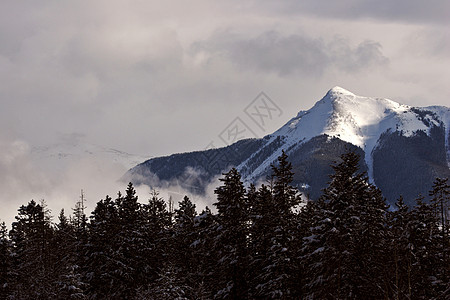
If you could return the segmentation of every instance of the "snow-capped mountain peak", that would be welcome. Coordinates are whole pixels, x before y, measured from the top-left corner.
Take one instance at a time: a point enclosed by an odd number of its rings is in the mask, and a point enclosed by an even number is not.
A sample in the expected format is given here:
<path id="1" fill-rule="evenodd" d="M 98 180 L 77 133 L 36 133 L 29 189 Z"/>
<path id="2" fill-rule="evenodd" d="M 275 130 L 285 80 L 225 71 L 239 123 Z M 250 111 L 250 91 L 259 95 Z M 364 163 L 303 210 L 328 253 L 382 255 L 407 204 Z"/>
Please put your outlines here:
<path id="1" fill-rule="evenodd" d="M 337 98 L 341 96 L 356 96 L 353 93 L 339 86 L 336 86 L 332 88 L 327 92 L 327 97 L 328 95 L 331 97 Z"/>
<path id="2" fill-rule="evenodd" d="M 306 111 L 300 111 L 297 116 L 292 119 L 277 131 L 271 135 L 272 139 L 281 138 L 285 141 L 283 148 L 292 148 L 317 136 L 325 134 L 331 137 L 335 137 L 359 147 L 365 151 L 365 161 L 369 169 L 369 177 L 372 178 L 372 152 L 382 134 L 388 131 L 393 132 L 398 131 L 402 136 L 410 137 L 420 130 L 428 134 L 431 127 L 439 125 L 439 120 L 430 113 L 420 117 L 418 115 L 419 111 L 423 111 L 427 109 L 414 108 L 388 99 L 359 96 L 343 88 L 336 86 L 329 90 L 324 97 L 320 100 L 310 109 Z M 264 163 L 251 174 L 247 174 L 253 179 L 257 178 L 276 158 L 281 150 L 275 152 L 272 157 L 268 157 Z"/>
<path id="3" fill-rule="evenodd" d="M 147 174 L 154 174 L 166 182 L 185 178 L 188 170 L 199 170 L 201 175 L 195 188 L 200 190 L 205 187 L 202 184 L 234 166 L 239 170 L 245 183 L 256 183 L 271 174 L 271 164 L 275 163 L 283 150 L 289 155 L 294 174 L 293 183 L 299 187 L 303 194 L 312 199 L 317 199 L 328 182 L 328 175 L 332 173 L 331 166 L 347 148 L 356 152 L 365 159 L 359 164 L 362 171 L 367 171 L 371 182 L 378 186 L 390 203 L 394 203 L 401 194 L 411 206 L 418 194 L 427 194 L 435 177 L 450 177 L 450 149 L 449 145 L 450 109 L 442 106 L 424 107 L 414 107 L 398 103 L 388 99 L 360 96 L 340 87 L 334 87 L 310 109 L 301 111 L 278 130 L 260 139 L 249 139 L 238 141 L 228 147 L 151 159 L 130 170 L 128 174 L 138 182 L 153 185 L 153 178 Z M 186 187 L 191 189 L 193 183 Z"/>
<path id="4" fill-rule="evenodd" d="M 380 124 L 384 120 L 404 112 L 410 112 L 410 107 L 406 105 L 402 105 L 391 100 L 358 96 L 340 87 L 334 87 L 319 101 L 310 110 L 301 112 L 293 119 L 280 129 L 274 135 L 283 135 L 295 133 L 293 137 L 296 141 L 323 134 L 336 137 L 358 146 L 363 147 L 367 139 L 375 135 L 379 135 L 380 130 L 385 131 L 389 127 L 395 125 L 391 122 L 380 128 Z M 426 128 L 420 124 L 416 124 L 415 128 L 407 128 L 405 134 L 409 134 L 414 131 Z M 407 118 L 399 118 L 395 121 L 400 121 Z M 306 122 L 309 126 L 303 126 Z"/>

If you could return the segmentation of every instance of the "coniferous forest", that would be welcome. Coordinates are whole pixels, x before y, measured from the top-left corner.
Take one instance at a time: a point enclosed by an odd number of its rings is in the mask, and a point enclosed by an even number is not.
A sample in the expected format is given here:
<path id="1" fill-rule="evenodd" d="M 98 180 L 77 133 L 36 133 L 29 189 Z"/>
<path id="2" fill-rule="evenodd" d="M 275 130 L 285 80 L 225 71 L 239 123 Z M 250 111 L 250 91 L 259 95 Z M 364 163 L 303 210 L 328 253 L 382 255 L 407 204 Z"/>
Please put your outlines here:
<path id="1" fill-rule="evenodd" d="M 346 153 L 333 165 L 334 173 L 319 200 L 302 205 L 299 192 L 291 185 L 293 174 L 285 152 L 272 167 L 272 174 L 263 185 L 245 187 L 237 170 L 233 168 L 220 179 L 220 186 L 216 188 L 216 214 L 207 209 L 199 213 L 190 198 L 185 197 L 172 212 L 155 190 L 146 204 L 139 203 L 133 184 L 129 184 L 124 194 L 119 193 L 115 199 L 108 196 L 98 202 L 90 216 L 85 216 L 83 204 L 78 202 L 72 214 L 66 215 L 63 210 L 53 222 L 47 207 L 34 201 L 20 207 L 10 230 L 3 224 L 0 229 L 0 299 L 450 299 L 450 284 L 449 209 L 450 187 L 447 179 L 436 179 L 427 201 L 419 195 L 414 208 L 408 208 L 400 196 L 394 208 L 387 206 L 380 190 L 369 183 L 367 175 L 358 171 L 359 157 L 353 152 Z"/>

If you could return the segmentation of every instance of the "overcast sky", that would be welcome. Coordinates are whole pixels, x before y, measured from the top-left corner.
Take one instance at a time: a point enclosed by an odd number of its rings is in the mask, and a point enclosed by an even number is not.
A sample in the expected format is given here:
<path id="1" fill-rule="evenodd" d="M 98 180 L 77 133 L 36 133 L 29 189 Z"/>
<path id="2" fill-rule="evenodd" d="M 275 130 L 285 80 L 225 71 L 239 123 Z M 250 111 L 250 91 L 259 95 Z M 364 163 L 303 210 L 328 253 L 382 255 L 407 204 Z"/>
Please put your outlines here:
<path id="1" fill-rule="evenodd" d="M 406 104 L 418 106 L 450 105 L 450 2 L 445 0 L 417 0 L 271 1 L 267 0 L 253 1 L 33 1 L 3 0 L 0 11 L 0 184 L 3 192 L 0 201 L 5 207 L 19 198 L 24 204 L 32 197 L 50 197 L 49 202 L 56 201 L 57 196 L 48 194 L 48 188 L 55 182 L 42 166 L 37 167 L 28 154 L 34 147 L 51 145 L 69 139 L 113 148 L 150 157 L 203 149 L 212 141 L 221 146 L 218 136 L 237 116 L 246 123 L 244 109 L 263 90 L 281 110 L 283 115 L 275 117 L 264 129 L 253 127 L 256 136 L 262 136 L 275 130 L 302 109 L 308 109 L 332 87 L 338 85 L 360 95 L 385 97 Z M 66 171 L 79 190 L 85 183 L 73 179 L 82 174 L 111 180 L 124 169 L 108 168 L 109 176 L 93 173 L 77 164 L 77 171 Z M 57 195 L 65 194 L 61 184 Z"/>

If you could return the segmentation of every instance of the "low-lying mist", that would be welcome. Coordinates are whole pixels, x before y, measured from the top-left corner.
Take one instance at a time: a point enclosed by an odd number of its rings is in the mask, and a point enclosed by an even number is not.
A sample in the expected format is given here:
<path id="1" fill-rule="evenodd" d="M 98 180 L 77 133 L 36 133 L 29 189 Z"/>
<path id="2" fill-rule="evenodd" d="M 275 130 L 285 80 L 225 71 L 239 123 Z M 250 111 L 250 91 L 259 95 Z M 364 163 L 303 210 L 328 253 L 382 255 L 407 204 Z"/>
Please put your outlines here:
<path id="1" fill-rule="evenodd" d="M 96 203 L 108 195 L 115 199 L 119 191 L 124 192 L 129 181 L 123 179 L 123 175 L 127 172 L 130 166 L 122 162 L 86 151 L 83 155 L 58 155 L 46 158 L 36 157 L 32 147 L 25 141 L 16 139 L 0 138 L 0 188 L 2 192 L 0 196 L 0 221 L 5 221 L 8 226 L 14 221 L 19 207 L 26 204 L 33 199 L 38 202 L 44 200 L 53 217 L 53 222 L 58 222 L 57 217 L 61 209 L 65 210 L 66 215 L 72 214 L 72 209 L 80 197 L 82 189 L 86 200 L 86 212 L 88 217 L 95 207 Z M 160 183 L 156 176 L 153 186 L 167 203 L 170 198 L 176 210 L 178 203 L 186 194 L 195 203 L 199 213 L 207 206 L 213 209 L 212 205 L 215 201 L 214 190 L 219 184 L 218 178 L 214 178 L 207 186 L 205 194 L 199 195 L 185 189 L 177 181 Z M 151 188 L 145 184 L 135 186 L 140 203 L 146 203 L 150 197 Z M 190 173 L 190 178 L 196 174 L 194 170 L 185 170 Z"/>

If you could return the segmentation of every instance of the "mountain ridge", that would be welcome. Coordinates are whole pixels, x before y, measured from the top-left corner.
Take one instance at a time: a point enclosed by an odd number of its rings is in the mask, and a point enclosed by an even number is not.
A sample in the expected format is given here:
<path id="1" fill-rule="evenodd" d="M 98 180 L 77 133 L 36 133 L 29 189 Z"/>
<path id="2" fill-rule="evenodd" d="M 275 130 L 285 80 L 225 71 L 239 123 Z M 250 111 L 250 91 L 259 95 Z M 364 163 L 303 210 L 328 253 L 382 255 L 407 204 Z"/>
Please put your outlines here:
<path id="1" fill-rule="evenodd" d="M 145 179 L 150 173 L 153 178 L 161 176 L 161 168 L 156 165 L 164 165 L 164 180 L 168 182 L 176 177 L 182 179 L 180 168 L 193 168 L 203 175 L 201 182 L 218 175 L 233 165 L 241 172 L 244 182 L 256 182 L 270 173 L 270 166 L 284 149 L 288 154 L 298 174 L 295 180 L 298 187 L 313 198 L 317 198 L 325 184 L 331 171 L 330 164 L 337 160 L 342 152 L 349 148 L 359 152 L 362 158 L 361 169 L 367 171 L 371 182 L 390 191 L 386 196 L 391 203 L 401 194 L 407 194 L 410 199 L 413 193 L 429 190 L 431 177 L 449 176 L 450 149 L 449 144 L 450 108 L 443 106 L 413 107 L 389 99 L 359 96 L 343 88 L 336 86 L 328 91 L 311 109 L 301 111 L 275 132 L 260 139 L 250 139 L 239 141 L 227 147 L 215 149 L 209 152 L 203 151 L 172 155 L 165 158 L 151 159 L 131 169 L 127 174 L 129 178 L 144 175 L 136 182 L 151 185 L 159 184 Z M 401 180 L 407 180 L 409 171 L 413 171 L 415 178 L 411 184 L 405 184 L 397 191 L 394 184 L 399 185 Z M 393 175 L 394 188 L 381 177 L 389 176 Z M 201 156 L 212 157 L 220 157 L 221 161 L 206 160 Z M 391 169 L 384 161 L 388 161 L 398 169 Z"/>
<path id="2" fill-rule="evenodd" d="M 425 130 L 429 135 L 429 128 L 422 122 L 418 122 L 411 111 L 413 107 L 395 102 L 389 99 L 358 96 L 343 88 L 336 86 L 328 91 L 326 95 L 309 110 L 301 111 L 283 126 L 272 134 L 268 135 L 273 137 L 284 136 L 289 136 L 284 146 L 289 147 L 301 141 L 305 142 L 316 136 L 324 134 L 335 137 L 359 147 L 363 149 L 365 153 L 364 159 L 369 168 L 369 178 L 373 181 L 371 153 L 376 146 L 381 134 L 388 130 L 401 131 L 403 135 L 409 137 L 419 130 Z M 437 111 L 443 111 L 443 106 L 434 106 L 430 108 Z M 278 151 L 273 157 L 267 159 L 273 162 L 282 151 Z M 260 174 L 256 173 L 249 178 L 253 179 Z M 448 117 L 446 128 L 448 134 L 449 121 Z M 426 111 L 431 107 L 418 108 Z M 450 109 L 446 107 L 448 115 L 450 116 Z M 306 124 L 310 129 L 302 125 Z M 258 171 L 264 171 L 260 167 Z M 267 167 L 267 163 L 262 166 Z"/>

